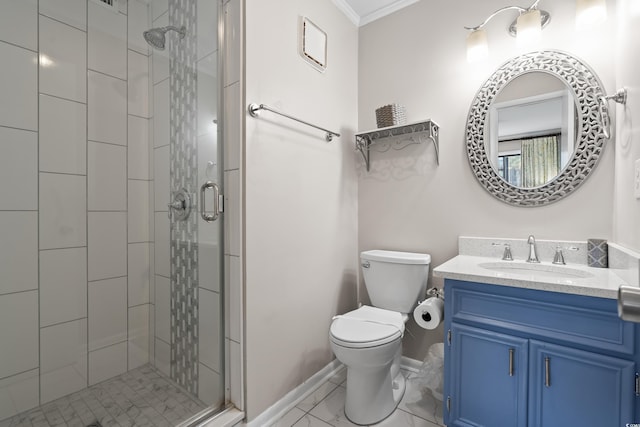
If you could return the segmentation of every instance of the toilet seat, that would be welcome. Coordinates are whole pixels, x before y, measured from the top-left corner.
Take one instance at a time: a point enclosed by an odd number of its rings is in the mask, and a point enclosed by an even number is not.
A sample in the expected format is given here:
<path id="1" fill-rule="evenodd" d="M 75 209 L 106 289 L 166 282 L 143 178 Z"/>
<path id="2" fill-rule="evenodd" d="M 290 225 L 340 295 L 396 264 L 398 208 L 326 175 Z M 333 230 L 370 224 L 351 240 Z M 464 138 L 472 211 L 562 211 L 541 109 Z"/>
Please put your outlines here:
<path id="1" fill-rule="evenodd" d="M 346 314 L 334 317 L 333 321 L 330 328 L 330 335 L 333 342 L 338 345 L 351 348 L 366 348 L 379 346 L 402 338 L 405 326 L 403 317 L 401 313 L 368 306 L 363 306 Z"/>

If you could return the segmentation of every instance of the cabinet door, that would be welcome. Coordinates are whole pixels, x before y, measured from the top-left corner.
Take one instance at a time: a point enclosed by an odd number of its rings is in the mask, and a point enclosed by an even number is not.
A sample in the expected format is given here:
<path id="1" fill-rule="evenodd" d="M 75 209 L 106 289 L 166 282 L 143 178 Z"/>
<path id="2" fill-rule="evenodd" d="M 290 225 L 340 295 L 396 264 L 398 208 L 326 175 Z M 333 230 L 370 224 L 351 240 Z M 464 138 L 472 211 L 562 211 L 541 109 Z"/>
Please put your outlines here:
<path id="1" fill-rule="evenodd" d="M 588 427 L 623 426 L 627 423 L 633 423 L 633 410 L 635 379 L 634 363 L 630 361 L 532 340 L 530 344 L 529 371 L 529 427 L 558 427 L 575 426 Z"/>
<path id="2" fill-rule="evenodd" d="M 451 324 L 452 339 L 450 351 L 450 364 L 447 368 L 451 402 L 447 426 L 452 427 L 525 427 L 527 420 L 526 405 L 528 357 L 528 342 L 524 339 L 453 323 Z"/>

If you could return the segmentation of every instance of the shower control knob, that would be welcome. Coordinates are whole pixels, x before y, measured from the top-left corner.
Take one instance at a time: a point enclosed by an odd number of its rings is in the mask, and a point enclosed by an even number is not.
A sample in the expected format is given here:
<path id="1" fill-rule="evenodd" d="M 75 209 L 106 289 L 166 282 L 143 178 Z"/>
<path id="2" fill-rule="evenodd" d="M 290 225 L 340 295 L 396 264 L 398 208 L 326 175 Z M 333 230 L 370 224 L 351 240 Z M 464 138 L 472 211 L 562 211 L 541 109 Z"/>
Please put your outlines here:
<path id="1" fill-rule="evenodd" d="M 186 189 L 182 189 L 173 193 L 173 201 L 170 203 L 168 205 L 170 212 L 170 218 L 171 214 L 178 220 L 185 220 L 189 215 L 191 211 L 191 198 L 189 194 Z"/>

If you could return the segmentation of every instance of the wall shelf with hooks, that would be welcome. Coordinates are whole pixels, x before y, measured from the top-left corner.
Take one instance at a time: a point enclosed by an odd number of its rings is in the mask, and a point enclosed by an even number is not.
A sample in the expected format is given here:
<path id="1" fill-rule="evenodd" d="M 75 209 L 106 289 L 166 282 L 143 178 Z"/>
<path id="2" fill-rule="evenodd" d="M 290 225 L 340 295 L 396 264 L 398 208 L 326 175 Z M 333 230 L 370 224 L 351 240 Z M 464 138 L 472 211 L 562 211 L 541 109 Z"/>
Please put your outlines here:
<path id="1" fill-rule="evenodd" d="M 356 133 L 356 149 L 361 153 L 366 165 L 367 172 L 370 168 L 370 152 L 372 148 L 378 145 L 383 147 L 382 151 L 386 151 L 393 146 L 394 149 L 403 149 L 410 145 L 424 143 L 425 139 L 433 142 L 436 154 L 436 161 L 439 166 L 439 126 L 429 118 L 428 120 L 407 124 L 381 128 L 365 132 Z M 402 137 L 404 136 L 408 138 L 392 144 L 388 141 L 382 141 L 388 138 Z"/>

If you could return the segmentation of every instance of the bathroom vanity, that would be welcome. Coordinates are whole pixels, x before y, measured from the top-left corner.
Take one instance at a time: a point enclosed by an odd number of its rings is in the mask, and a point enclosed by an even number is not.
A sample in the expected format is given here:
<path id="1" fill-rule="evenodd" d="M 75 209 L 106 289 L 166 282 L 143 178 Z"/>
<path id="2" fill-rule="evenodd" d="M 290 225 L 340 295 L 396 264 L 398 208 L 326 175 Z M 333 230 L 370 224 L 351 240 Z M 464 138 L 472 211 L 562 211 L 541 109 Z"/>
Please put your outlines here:
<path id="1" fill-rule="evenodd" d="M 618 319 L 616 298 L 618 286 L 626 282 L 609 269 L 595 269 L 583 265 L 557 266 L 547 263 L 529 265 L 522 261 L 503 262 L 495 258 L 460 255 L 434 269 L 434 276 L 445 278 L 445 351 L 444 422 L 449 427 L 475 426 L 512 427 L 591 426 L 595 427 L 620 426 L 640 422 L 639 386 L 637 370 L 640 365 L 640 336 L 638 325 Z"/>
<path id="2" fill-rule="evenodd" d="M 637 372 L 640 366 L 640 337 L 638 325 L 621 320 L 617 313 L 617 290 L 623 284 L 639 285 L 640 259 L 638 255 L 621 269 L 586 267 L 587 249 L 584 242 L 537 242 L 531 235 L 528 240 L 459 238 L 459 255 L 434 269 L 434 277 L 445 278 L 445 352 L 444 421 L 448 427 L 610 427 L 640 424 L 640 385 Z M 580 59 L 560 51 L 539 51 L 515 57 L 496 69 L 479 89 L 469 108 L 465 135 L 469 164 L 480 185 L 495 198 L 511 206 L 538 207 L 556 202 L 570 195 L 593 172 L 607 140 L 611 137 L 608 100 L 625 103 L 625 91 L 607 96 L 596 73 Z M 629 264 L 635 279 L 628 282 L 618 275 Z M 541 169 L 555 173 L 536 174 Z M 601 255 L 607 262 L 616 259 Z"/>

